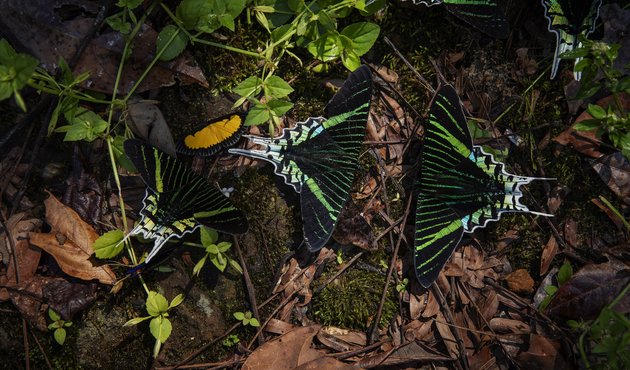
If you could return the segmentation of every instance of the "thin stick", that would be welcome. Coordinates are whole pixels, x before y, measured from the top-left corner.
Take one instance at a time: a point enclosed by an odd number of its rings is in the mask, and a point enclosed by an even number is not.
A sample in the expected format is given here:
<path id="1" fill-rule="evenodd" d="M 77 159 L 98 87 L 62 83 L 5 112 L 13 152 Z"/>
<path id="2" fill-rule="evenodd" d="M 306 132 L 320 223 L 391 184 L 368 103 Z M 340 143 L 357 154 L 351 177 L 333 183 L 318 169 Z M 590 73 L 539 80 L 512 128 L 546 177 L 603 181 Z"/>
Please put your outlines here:
<path id="1" fill-rule="evenodd" d="M 235 236 L 233 236 L 234 245 L 238 255 L 241 266 L 243 270 L 243 275 L 253 315 L 258 320 L 259 324 L 261 321 L 258 310 L 257 305 L 254 288 L 252 284 L 244 258 L 239 245 L 238 238 Z M 259 346 L 264 343 L 264 338 L 262 334 L 261 334 L 258 339 Z"/>
<path id="2" fill-rule="evenodd" d="M 400 52 L 396 47 L 388 38 L 389 37 L 384 37 L 384 41 L 410 69 L 416 76 L 419 80 L 422 85 L 428 90 L 435 94 L 435 89 L 431 85 L 413 66 Z"/>
<path id="3" fill-rule="evenodd" d="M 315 289 L 314 294 L 319 294 L 325 287 L 336 279 L 352 265 L 359 258 L 363 255 L 364 251 L 361 251 L 354 256 L 337 272 L 331 277 L 321 286 L 316 290 Z"/>

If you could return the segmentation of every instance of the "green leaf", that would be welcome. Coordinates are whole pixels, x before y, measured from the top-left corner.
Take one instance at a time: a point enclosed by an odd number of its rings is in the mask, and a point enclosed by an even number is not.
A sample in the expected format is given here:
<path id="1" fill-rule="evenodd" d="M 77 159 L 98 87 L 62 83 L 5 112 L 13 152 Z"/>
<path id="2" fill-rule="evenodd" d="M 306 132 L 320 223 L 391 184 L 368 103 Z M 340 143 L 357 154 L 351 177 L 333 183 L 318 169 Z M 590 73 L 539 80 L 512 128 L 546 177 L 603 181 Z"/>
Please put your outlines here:
<path id="1" fill-rule="evenodd" d="M 157 53 L 163 51 L 159 59 L 163 61 L 169 61 L 179 56 L 186 47 L 188 42 L 188 36 L 175 25 L 168 25 L 162 29 L 158 35 L 156 43 Z"/>
<path id="2" fill-rule="evenodd" d="M 236 270 L 241 274 L 243 274 L 243 272 L 242 268 L 238 262 L 232 259 L 229 259 L 229 262 L 230 266 Z"/>
<path id="3" fill-rule="evenodd" d="M 147 312 L 152 316 L 157 316 L 167 311 L 168 309 L 168 302 L 165 297 L 158 293 L 154 291 L 150 291 L 147 298 L 146 305 Z"/>
<path id="4" fill-rule="evenodd" d="M 233 315 L 237 320 L 242 321 L 245 317 L 244 313 L 242 312 L 235 312 Z"/>
<path id="5" fill-rule="evenodd" d="M 259 321 L 255 318 L 251 318 L 249 321 L 249 325 L 253 326 L 254 327 L 260 327 L 260 325 Z"/>
<path id="6" fill-rule="evenodd" d="M 7 66 L 12 65 L 12 61 L 17 55 L 16 51 L 13 48 L 6 39 L 2 38 L 1 40 L 0 38 L 0 64 L 7 65 Z"/>
<path id="7" fill-rule="evenodd" d="M 106 19 L 107 24 L 114 30 L 124 35 L 128 35 L 131 31 L 131 24 L 124 20 L 123 16 L 124 12 L 120 12 L 111 16 Z"/>
<path id="8" fill-rule="evenodd" d="M 96 257 L 101 259 L 105 259 L 114 257 L 120 253 L 124 247 L 124 243 L 122 243 L 124 237 L 124 233 L 120 230 L 116 229 L 116 230 L 109 231 L 100 236 L 93 244 L 92 247 L 94 249 Z"/>
<path id="9" fill-rule="evenodd" d="M 248 97 L 254 95 L 258 95 L 262 90 L 263 84 L 263 80 L 256 76 L 251 76 L 236 86 L 233 90 L 233 92 L 239 95 L 244 97 Z"/>
<path id="10" fill-rule="evenodd" d="M 232 243 L 228 242 L 220 242 L 217 246 L 218 251 L 221 252 L 225 252 L 230 249 L 230 248 L 232 245 Z"/>
<path id="11" fill-rule="evenodd" d="M 360 67 L 361 63 L 360 58 L 353 50 L 346 50 L 344 51 L 343 51 L 341 56 L 342 62 L 347 69 L 351 71 L 353 71 Z"/>
<path id="12" fill-rule="evenodd" d="M 276 99 L 269 101 L 267 105 L 273 112 L 276 116 L 280 117 L 287 113 L 294 105 L 294 104 L 288 101 Z"/>
<path id="13" fill-rule="evenodd" d="M 222 272 L 224 271 L 227 265 L 227 261 L 224 259 L 220 253 L 212 255 L 210 255 L 210 259 L 213 264 Z"/>
<path id="14" fill-rule="evenodd" d="M 214 229 L 210 228 L 206 226 L 202 226 L 200 232 L 200 236 L 201 244 L 206 247 L 215 243 L 218 239 L 218 232 Z"/>
<path id="15" fill-rule="evenodd" d="M 245 122 L 246 126 L 258 125 L 268 121 L 270 117 L 270 113 L 268 108 L 262 104 L 257 104 L 252 108 L 250 109 L 247 115 Z"/>
<path id="16" fill-rule="evenodd" d="M 139 317 L 128 320 L 124 325 L 123 323 L 123 327 L 129 326 L 136 325 L 141 322 L 146 320 L 152 318 L 152 316 L 149 316 L 145 317 Z"/>
<path id="17" fill-rule="evenodd" d="M 151 333 L 156 339 L 162 343 L 165 343 L 172 331 L 172 325 L 169 319 L 161 316 L 159 316 L 152 319 L 149 324 Z"/>
<path id="18" fill-rule="evenodd" d="M 194 276 L 197 276 L 205 264 L 208 254 L 205 254 L 195 265 L 192 272 Z"/>
<path id="19" fill-rule="evenodd" d="M 374 44 L 378 37 L 380 32 L 380 28 L 377 24 L 369 22 L 360 22 L 349 25 L 341 31 L 341 35 L 345 36 L 352 41 L 353 45 L 352 50 L 359 56 L 361 56 L 368 52 Z"/>
<path id="20" fill-rule="evenodd" d="M 278 76 L 272 75 L 266 79 L 264 84 L 265 90 L 265 95 L 270 96 L 276 98 L 282 98 L 287 96 L 294 91 L 288 83 Z"/>
<path id="21" fill-rule="evenodd" d="M 66 330 L 63 328 L 59 328 L 55 330 L 53 335 L 55 340 L 58 344 L 63 345 L 65 341 L 66 337 Z"/>
<path id="22" fill-rule="evenodd" d="M 184 300 L 185 296 L 183 294 L 179 294 L 175 297 L 174 297 L 170 304 L 168 308 L 169 309 L 173 308 L 181 304 Z"/>
<path id="23" fill-rule="evenodd" d="M 580 131 L 588 131 L 593 130 L 600 127 L 602 125 L 601 121 L 594 119 L 587 119 L 581 121 L 577 123 L 573 126 L 574 129 Z"/>
<path id="24" fill-rule="evenodd" d="M 574 59 L 582 57 L 585 57 L 589 55 L 589 51 L 587 48 L 581 47 L 583 48 L 577 48 L 560 54 L 559 57 L 562 59 Z"/>
<path id="25" fill-rule="evenodd" d="M 206 251 L 208 254 L 215 255 L 219 253 L 218 246 L 215 244 L 211 244 L 207 246 L 206 247 Z"/>
<path id="26" fill-rule="evenodd" d="M 61 319 L 60 315 L 55 311 L 49 308 L 48 311 L 48 315 L 52 321 L 57 321 Z"/>
<path id="27" fill-rule="evenodd" d="M 246 0 L 183 0 L 177 8 L 176 13 L 177 17 L 182 21 L 185 28 L 190 30 L 195 29 L 201 32 L 212 33 L 223 25 L 233 30 L 234 26 L 233 20 L 244 10 Z"/>
<path id="28" fill-rule="evenodd" d="M 118 0 L 118 3 L 117 1 L 116 6 L 123 8 L 125 8 L 125 7 L 131 10 L 136 8 L 138 6 L 144 1 L 142 0 Z"/>
<path id="29" fill-rule="evenodd" d="M 339 34 L 335 31 L 329 31 L 307 45 L 307 50 L 316 58 L 320 60 L 325 62 L 333 60 L 339 57 L 341 53 L 341 42 L 339 38 Z"/>
<path id="30" fill-rule="evenodd" d="M 70 122 L 70 126 L 64 126 L 55 130 L 55 132 L 67 132 L 64 141 L 75 141 L 84 139 L 89 142 L 93 141 L 108 128 L 108 123 L 95 113 L 79 106 L 74 116 L 68 112 L 65 113 L 66 119 Z"/>
<path id="31" fill-rule="evenodd" d="M 589 104 L 587 110 L 588 113 L 592 116 L 597 119 L 602 119 L 606 118 L 607 114 L 605 109 L 599 105 Z"/>
<path id="32" fill-rule="evenodd" d="M 559 269 L 557 277 L 559 285 L 563 285 L 565 283 L 570 279 L 573 274 L 573 270 L 571 265 L 569 262 L 565 262 Z"/>
<path id="33" fill-rule="evenodd" d="M 124 151 L 124 142 L 126 138 L 122 136 L 117 136 L 113 138 L 112 145 L 112 149 L 115 158 L 119 165 L 128 171 L 133 173 L 137 173 L 138 171 L 130 160 L 126 155 Z"/>

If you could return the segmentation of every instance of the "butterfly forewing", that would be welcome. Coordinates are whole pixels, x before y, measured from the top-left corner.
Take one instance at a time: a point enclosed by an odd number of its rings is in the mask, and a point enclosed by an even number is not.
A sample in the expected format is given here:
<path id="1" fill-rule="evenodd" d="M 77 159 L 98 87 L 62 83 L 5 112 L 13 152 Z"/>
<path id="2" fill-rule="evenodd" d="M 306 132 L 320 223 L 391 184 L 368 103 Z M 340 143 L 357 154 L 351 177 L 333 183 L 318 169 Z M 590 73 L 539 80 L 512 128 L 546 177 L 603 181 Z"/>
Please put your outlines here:
<path id="1" fill-rule="evenodd" d="M 186 135 L 178 140 L 176 148 L 178 153 L 189 155 L 210 156 L 217 153 L 222 149 L 234 145 L 240 138 L 245 129 L 242 115 L 233 113 L 208 121 L 203 124 L 196 127 L 193 132 Z"/>

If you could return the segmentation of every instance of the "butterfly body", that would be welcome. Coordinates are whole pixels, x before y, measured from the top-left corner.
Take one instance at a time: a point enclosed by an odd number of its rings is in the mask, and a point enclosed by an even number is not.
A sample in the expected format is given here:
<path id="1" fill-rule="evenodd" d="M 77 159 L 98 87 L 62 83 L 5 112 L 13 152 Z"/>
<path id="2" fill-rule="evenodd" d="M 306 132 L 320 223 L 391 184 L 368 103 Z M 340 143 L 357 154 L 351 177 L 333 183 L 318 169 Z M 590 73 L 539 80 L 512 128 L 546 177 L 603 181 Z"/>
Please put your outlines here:
<path id="1" fill-rule="evenodd" d="M 325 108 L 326 117 L 312 117 L 302 122 L 298 122 L 295 127 L 284 129 L 281 137 L 269 138 L 246 136 L 250 141 L 263 147 L 255 150 L 229 149 L 230 153 L 248 156 L 272 162 L 276 174 L 282 177 L 287 184 L 300 194 L 300 203 L 303 220 L 303 227 L 305 243 L 312 252 L 322 248 L 329 239 L 336 224 L 341 210 L 348 199 L 355 172 L 358 167 L 358 157 L 365 133 L 366 123 L 370 105 L 372 84 L 371 73 L 364 65 L 351 74 L 340 90 L 331 100 Z"/>
<path id="2" fill-rule="evenodd" d="M 207 184 L 205 178 L 193 172 L 177 159 L 135 139 L 131 139 L 124 142 L 125 152 L 139 172 L 147 187 L 142 209 L 140 213 L 141 218 L 130 234 L 135 235 L 142 235 L 148 239 L 154 239 L 154 246 L 147 257 L 146 262 L 152 259 L 158 252 L 167 240 L 174 237 L 179 238 L 188 233 L 192 232 L 203 224 L 223 232 L 237 234 L 246 232 L 248 227 L 246 218 L 220 191 Z"/>
<path id="3" fill-rule="evenodd" d="M 522 195 L 521 186 L 529 183 L 537 178 L 514 175 L 505 171 L 504 164 L 497 161 L 479 146 L 472 145 L 472 139 L 468 130 L 464 114 L 455 90 L 448 84 L 440 89 L 429 111 L 429 118 L 425 128 L 424 144 L 420 166 L 420 174 L 416 183 L 418 194 L 416 210 L 416 221 L 414 262 L 418 279 L 424 287 L 430 286 L 447 260 L 458 245 L 464 233 L 471 233 L 477 229 L 485 227 L 489 222 L 498 220 L 502 214 L 509 212 L 522 212 L 541 214 L 531 211 L 520 202 Z"/>
<path id="4" fill-rule="evenodd" d="M 596 21 L 599 15 L 599 9 L 603 0 L 540 0 L 545 10 L 545 16 L 549 21 L 548 30 L 556 34 L 556 46 L 551 74 L 552 79 L 556 77 L 560 61 L 561 54 L 579 47 L 578 37 L 580 34 L 586 37 L 594 30 Z M 580 73 L 575 72 L 574 76 L 576 80 L 580 80 Z M 576 65 L 580 60 L 579 58 L 575 60 Z"/>

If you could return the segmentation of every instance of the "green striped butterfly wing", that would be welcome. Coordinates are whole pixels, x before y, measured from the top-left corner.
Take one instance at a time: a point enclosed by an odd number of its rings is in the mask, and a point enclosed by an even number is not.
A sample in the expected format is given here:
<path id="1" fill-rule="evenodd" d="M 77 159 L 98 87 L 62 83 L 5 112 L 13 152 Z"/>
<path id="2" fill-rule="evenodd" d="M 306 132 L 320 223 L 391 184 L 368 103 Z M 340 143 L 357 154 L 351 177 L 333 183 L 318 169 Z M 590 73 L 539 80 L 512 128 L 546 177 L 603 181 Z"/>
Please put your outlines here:
<path id="1" fill-rule="evenodd" d="M 237 234 L 246 232 L 248 227 L 244 214 L 233 206 L 229 199 L 218 190 L 208 185 L 204 178 L 194 173 L 178 160 L 159 150 L 136 139 L 125 140 L 124 146 L 125 152 L 139 172 L 147 187 L 147 191 L 144 201 L 144 208 L 140 211 L 141 219 L 131 234 L 142 234 L 148 239 L 155 239 L 154 246 L 147 258 L 146 262 L 153 258 L 165 242 L 172 237 L 180 237 L 195 230 L 202 224 L 226 233 Z"/>
<path id="2" fill-rule="evenodd" d="M 300 199 L 305 243 L 312 252 L 322 248 L 331 236 L 340 212 L 348 198 L 358 164 L 358 157 L 365 134 L 365 129 L 370 105 L 372 86 L 371 74 L 367 66 L 362 66 L 353 72 L 325 108 L 325 113 L 328 118 L 316 117 L 297 123 L 296 127 L 284 130 L 281 137 L 274 139 L 248 136 L 252 142 L 264 146 L 262 150 L 229 149 L 230 153 L 244 155 L 269 161 L 275 166 L 275 173 L 279 175 L 300 194 Z"/>
<path id="3" fill-rule="evenodd" d="M 536 178 L 513 175 L 506 172 L 502 163 L 495 161 L 492 155 L 485 152 L 481 147 L 472 145 L 472 140 L 466 124 L 466 120 L 455 90 L 447 84 L 439 90 L 430 108 L 428 121 L 426 125 L 420 172 L 416 186 L 419 194 L 416 209 L 416 222 L 414 262 L 418 279 L 424 287 L 428 287 L 437 277 L 442 267 L 457 246 L 465 232 L 470 233 L 478 228 L 486 226 L 488 222 L 498 220 L 505 212 L 532 212 L 520 202 L 522 195 L 520 186 L 528 183 Z"/>
<path id="4" fill-rule="evenodd" d="M 599 10 L 602 4 L 602 0 L 581 0 L 577 1 L 567 0 L 540 0 L 545 10 L 545 16 L 548 20 L 548 30 L 556 34 L 556 46 L 551 74 L 552 79 L 556 77 L 560 61 L 560 55 L 565 52 L 573 50 L 579 46 L 578 35 L 582 34 L 585 38 L 594 30 L 596 21 L 599 15 Z M 580 80 L 580 73 L 575 73 L 576 80 Z M 578 63 L 580 59 L 576 59 L 575 63 Z"/>
<path id="5" fill-rule="evenodd" d="M 439 4 L 444 4 L 448 11 L 489 36 L 496 38 L 507 38 L 509 31 L 509 25 L 501 9 L 498 5 L 497 0 L 412 0 L 415 5 L 421 4 L 427 6 L 431 6 Z"/>

